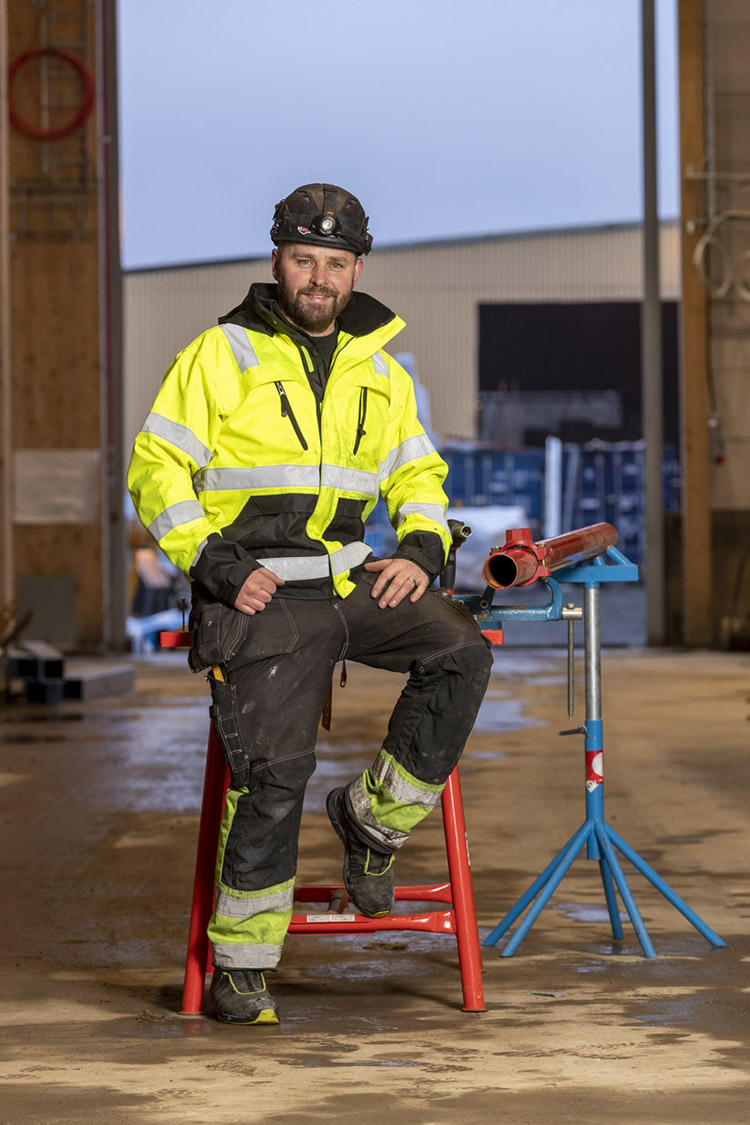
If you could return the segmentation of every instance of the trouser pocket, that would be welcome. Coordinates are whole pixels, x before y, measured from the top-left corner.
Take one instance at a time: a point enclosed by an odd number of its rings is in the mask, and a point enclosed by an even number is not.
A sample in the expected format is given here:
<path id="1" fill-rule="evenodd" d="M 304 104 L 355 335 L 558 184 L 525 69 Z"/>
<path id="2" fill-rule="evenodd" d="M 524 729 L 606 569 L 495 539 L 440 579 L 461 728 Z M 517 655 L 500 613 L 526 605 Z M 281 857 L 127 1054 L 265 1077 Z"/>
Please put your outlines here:
<path id="1" fill-rule="evenodd" d="M 239 789 L 247 786 L 250 774 L 250 762 L 243 745 L 238 726 L 235 692 L 234 686 L 229 682 L 218 680 L 212 671 L 208 676 L 212 697 L 212 704 L 209 709 L 209 713 L 214 723 L 216 732 L 223 750 L 225 759 L 230 770 L 233 786 Z"/>
<path id="2" fill-rule="evenodd" d="M 223 664 L 230 660 L 241 644 L 248 627 L 249 616 L 221 603 L 209 603 L 192 612 L 190 621 L 191 637 L 191 649 L 188 659 L 189 665 L 194 672 L 199 672 L 216 664 Z"/>

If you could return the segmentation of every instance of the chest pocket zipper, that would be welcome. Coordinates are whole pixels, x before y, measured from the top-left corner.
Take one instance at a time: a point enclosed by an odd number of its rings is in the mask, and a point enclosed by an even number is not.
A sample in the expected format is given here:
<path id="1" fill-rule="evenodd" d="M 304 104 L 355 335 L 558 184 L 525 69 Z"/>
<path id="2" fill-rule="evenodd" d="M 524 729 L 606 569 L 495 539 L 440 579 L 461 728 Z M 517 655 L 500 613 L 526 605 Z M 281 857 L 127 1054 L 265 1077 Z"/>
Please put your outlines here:
<path id="1" fill-rule="evenodd" d="M 368 392 L 366 387 L 362 387 L 360 393 L 360 397 L 358 419 L 355 444 L 354 443 L 353 454 L 357 454 L 362 438 L 367 435 L 364 426 L 367 409 L 367 400 Z"/>
<path id="2" fill-rule="evenodd" d="M 275 385 L 279 395 L 281 404 L 281 413 L 282 417 L 288 417 L 291 424 L 299 440 L 303 450 L 308 450 L 308 445 L 301 430 L 294 414 L 283 386 L 280 381 L 276 381 Z"/>

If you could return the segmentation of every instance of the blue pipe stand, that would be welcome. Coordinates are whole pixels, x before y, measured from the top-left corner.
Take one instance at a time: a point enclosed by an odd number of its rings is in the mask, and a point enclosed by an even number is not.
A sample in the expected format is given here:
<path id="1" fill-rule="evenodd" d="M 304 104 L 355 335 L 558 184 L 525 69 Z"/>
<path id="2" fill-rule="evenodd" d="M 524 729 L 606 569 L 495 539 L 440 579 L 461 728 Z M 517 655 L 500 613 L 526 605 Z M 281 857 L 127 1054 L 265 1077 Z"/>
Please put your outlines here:
<path id="1" fill-rule="evenodd" d="M 725 943 L 604 819 L 603 732 L 601 698 L 600 585 L 605 582 L 638 580 L 638 568 L 615 548 L 610 546 L 604 555 L 556 570 L 555 577 L 539 579 L 550 587 L 552 596 L 548 605 L 529 607 L 492 607 L 492 592 L 488 589 L 483 597 L 465 596 L 461 598 L 473 611 L 481 628 L 488 633 L 501 629 L 504 620 L 569 620 L 569 712 L 572 716 L 571 687 L 572 663 L 572 621 L 583 617 L 584 635 L 586 719 L 584 725 L 564 734 L 582 733 L 585 737 L 586 779 L 586 818 L 528 889 L 482 943 L 486 947 L 494 946 L 526 912 L 525 916 L 501 952 L 505 958 L 514 954 L 585 845 L 588 859 L 598 861 L 613 937 L 616 941 L 622 939 L 623 933 L 617 898 L 618 891 L 646 958 L 655 958 L 656 954 L 617 855 L 618 850 L 713 946 L 724 947 Z M 560 582 L 580 584 L 584 589 L 584 611 L 572 606 L 563 607 Z"/>

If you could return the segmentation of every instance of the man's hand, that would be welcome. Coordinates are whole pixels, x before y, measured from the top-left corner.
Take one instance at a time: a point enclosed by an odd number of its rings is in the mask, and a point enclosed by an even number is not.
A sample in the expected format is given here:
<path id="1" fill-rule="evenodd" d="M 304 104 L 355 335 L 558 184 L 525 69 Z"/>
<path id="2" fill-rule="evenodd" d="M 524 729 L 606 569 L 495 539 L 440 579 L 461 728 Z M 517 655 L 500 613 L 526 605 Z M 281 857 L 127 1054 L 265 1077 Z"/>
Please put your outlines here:
<path id="1" fill-rule="evenodd" d="M 270 601 L 277 588 L 284 585 L 284 581 L 268 569 L 261 567 L 251 573 L 244 583 L 234 603 L 236 609 L 249 615 L 262 611 Z"/>
<path id="2" fill-rule="evenodd" d="M 366 570 L 380 572 L 371 592 L 372 598 L 380 598 L 379 608 L 396 607 L 406 596 L 413 603 L 417 602 L 429 587 L 429 577 L 417 564 L 406 558 L 396 558 L 368 562 L 364 564 Z"/>

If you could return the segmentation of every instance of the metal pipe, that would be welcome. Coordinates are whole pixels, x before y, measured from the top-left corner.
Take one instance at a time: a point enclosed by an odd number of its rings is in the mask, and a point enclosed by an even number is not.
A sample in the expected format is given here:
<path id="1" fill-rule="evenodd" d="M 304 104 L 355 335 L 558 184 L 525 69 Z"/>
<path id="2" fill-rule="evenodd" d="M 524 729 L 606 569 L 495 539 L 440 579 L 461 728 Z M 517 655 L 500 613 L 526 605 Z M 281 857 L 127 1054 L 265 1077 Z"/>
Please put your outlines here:
<path id="1" fill-rule="evenodd" d="M 446 563 L 440 575 L 439 584 L 442 590 L 447 594 L 453 594 L 456 580 L 456 551 L 472 534 L 472 528 L 458 520 L 449 519 L 448 524 L 452 539 Z"/>
<path id="2" fill-rule="evenodd" d="M 567 709 L 568 719 L 572 719 L 574 714 L 574 704 L 575 692 L 574 671 L 575 649 L 574 640 L 574 621 L 571 617 L 567 623 Z"/>
<path id="3" fill-rule="evenodd" d="M 122 497 L 126 463 L 123 430 L 124 396 L 122 361 L 122 281 L 120 256 L 117 90 L 117 49 L 116 0 L 97 0 L 97 136 L 99 256 L 100 440 L 104 455 L 102 459 L 101 524 L 103 568 L 103 638 L 105 648 L 121 652 L 125 646 L 125 618 L 127 613 L 126 528 Z"/>
<path id="4" fill-rule="evenodd" d="M 645 443 L 645 493 L 647 630 L 650 644 L 663 644 L 665 629 L 664 606 L 664 584 L 663 423 L 663 388 L 660 287 L 659 282 L 659 229 L 657 187 L 657 128 L 654 0 L 641 0 L 642 63 L 643 227 L 643 293 L 641 327 L 642 426 Z"/>
<path id="5" fill-rule="evenodd" d="M 600 624 L 599 586 L 586 586 L 584 590 L 584 642 L 585 666 L 586 721 L 600 722 L 602 717 L 601 693 Z"/>
<path id="6" fill-rule="evenodd" d="M 531 540 L 529 528 L 513 529 L 506 532 L 506 542 L 503 547 L 494 549 L 483 565 L 482 574 L 487 585 L 495 589 L 505 589 L 515 586 L 527 586 L 541 578 L 549 576 L 552 571 L 603 554 L 617 543 L 617 533 L 614 527 L 606 522 L 584 527 L 538 543 Z"/>

